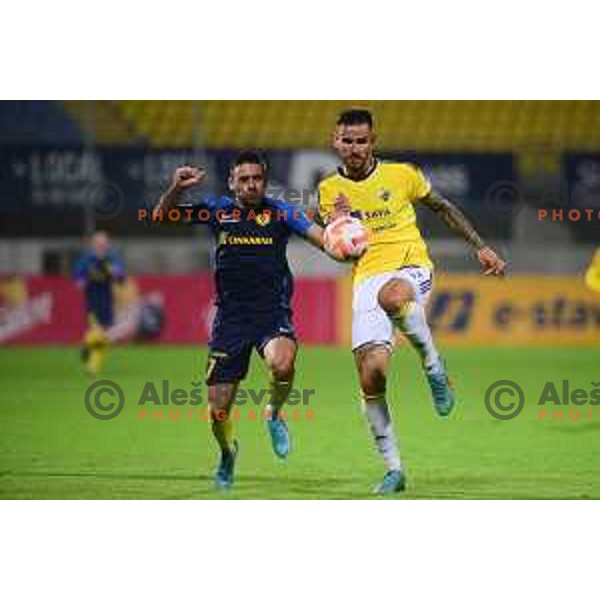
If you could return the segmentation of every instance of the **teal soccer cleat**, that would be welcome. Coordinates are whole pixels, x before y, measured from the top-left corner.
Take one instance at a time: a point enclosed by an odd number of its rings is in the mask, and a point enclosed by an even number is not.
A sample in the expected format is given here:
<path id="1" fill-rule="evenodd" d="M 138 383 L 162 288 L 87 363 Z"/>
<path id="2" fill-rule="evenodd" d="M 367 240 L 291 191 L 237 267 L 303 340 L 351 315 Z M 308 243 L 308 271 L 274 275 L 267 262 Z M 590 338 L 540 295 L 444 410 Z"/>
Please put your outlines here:
<path id="1" fill-rule="evenodd" d="M 291 448 L 291 442 L 290 435 L 288 430 L 287 423 L 283 420 L 271 415 L 267 421 L 267 424 L 271 438 L 272 446 L 274 453 L 280 458 L 285 459 L 290 452 Z"/>
<path id="2" fill-rule="evenodd" d="M 221 457 L 215 476 L 215 486 L 219 489 L 226 490 L 232 487 L 234 480 L 234 468 L 238 450 L 238 445 L 237 441 L 234 441 L 232 451 L 222 450 Z"/>
<path id="3" fill-rule="evenodd" d="M 425 373 L 431 390 L 434 406 L 436 411 L 439 416 L 445 417 L 449 415 L 453 409 L 455 404 L 455 396 L 453 387 L 450 382 L 446 370 L 445 365 L 442 361 L 440 371 L 433 373 Z"/>
<path id="4" fill-rule="evenodd" d="M 376 486 L 373 490 L 373 493 L 377 495 L 388 495 L 404 491 L 406 486 L 405 476 L 401 470 L 391 470 L 386 473 L 381 483 Z"/>

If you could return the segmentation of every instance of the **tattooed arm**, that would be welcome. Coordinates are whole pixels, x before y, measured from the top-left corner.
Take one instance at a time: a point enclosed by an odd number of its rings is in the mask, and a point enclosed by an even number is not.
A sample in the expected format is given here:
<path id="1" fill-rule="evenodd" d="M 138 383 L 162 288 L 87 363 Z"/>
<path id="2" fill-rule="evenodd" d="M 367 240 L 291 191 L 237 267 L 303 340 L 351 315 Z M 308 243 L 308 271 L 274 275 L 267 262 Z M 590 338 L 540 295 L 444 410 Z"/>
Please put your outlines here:
<path id="1" fill-rule="evenodd" d="M 426 206 L 434 212 L 453 230 L 460 234 L 470 246 L 474 248 L 485 275 L 503 275 L 505 270 L 506 264 L 482 239 L 465 215 L 451 202 L 432 189 L 429 194 L 420 200 Z"/>

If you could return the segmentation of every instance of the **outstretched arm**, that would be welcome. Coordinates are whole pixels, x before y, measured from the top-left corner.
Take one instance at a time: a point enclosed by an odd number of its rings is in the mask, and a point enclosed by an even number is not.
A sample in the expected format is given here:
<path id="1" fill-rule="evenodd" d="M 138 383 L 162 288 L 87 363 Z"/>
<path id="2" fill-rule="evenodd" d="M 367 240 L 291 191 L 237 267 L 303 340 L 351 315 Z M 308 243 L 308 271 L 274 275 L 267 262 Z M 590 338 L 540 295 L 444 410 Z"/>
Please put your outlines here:
<path id="1" fill-rule="evenodd" d="M 324 230 L 320 225 L 314 223 L 306 230 L 306 238 L 311 244 L 320 249 L 326 251 L 325 247 Z"/>
<path id="2" fill-rule="evenodd" d="M 432 189 L 426 196 L 419 200 L 434 212 L 452 229 L 461 235 L 471 247 L 475 249 L 477 257 L 481 265 L 485 275 L 503 275 L 507 264 L 485 243 L 465 215 L 451 202 Z"/>
<path id="3" fill-rule="evenodd" d="M 325 233 L 326 224 L 319 218 L 315 218 L 315 220 L 309 219 L 306 214 L 284 203 L 279 203 L 277 206 L 279 212 L 283 212 L 287 213 L 286 222 L 292 231 L 307 240 L 310 244 L 326 253 L 330 257 L 339 262 L 341 258 L 329 247 Z"/>

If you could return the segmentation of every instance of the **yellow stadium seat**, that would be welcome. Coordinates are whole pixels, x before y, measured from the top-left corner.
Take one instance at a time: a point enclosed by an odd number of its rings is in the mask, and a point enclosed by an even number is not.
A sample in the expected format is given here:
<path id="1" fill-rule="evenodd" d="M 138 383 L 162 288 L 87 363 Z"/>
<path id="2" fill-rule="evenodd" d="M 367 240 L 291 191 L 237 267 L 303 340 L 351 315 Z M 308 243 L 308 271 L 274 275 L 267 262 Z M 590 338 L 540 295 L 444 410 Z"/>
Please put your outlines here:
<path id="1" fill-rule="evenodd" d="M 94 119 L 90 121 L 87 103 L 82 101 L 66 101 L 65 106 L 70 115 L 101 144 L 133 144 L 140 141 L 153 147 L 191 147 L 199 139 L 208 148 L 228 148 L 254 146 L 268 148 L 328 148 L 336 115 L 344 108 L 365 106 L 371 109 L 375 115 L 381 150 L 496 151 L 527 152 L 533 148 L 542 147 L 554 151 L 600 145 L 600 103 L 596 101 L 437 101 L 272 101 L 264 100 L 242 101 L 150 101 L 126 100 L 122 101 L 99 101 L 95 102 Z"/>

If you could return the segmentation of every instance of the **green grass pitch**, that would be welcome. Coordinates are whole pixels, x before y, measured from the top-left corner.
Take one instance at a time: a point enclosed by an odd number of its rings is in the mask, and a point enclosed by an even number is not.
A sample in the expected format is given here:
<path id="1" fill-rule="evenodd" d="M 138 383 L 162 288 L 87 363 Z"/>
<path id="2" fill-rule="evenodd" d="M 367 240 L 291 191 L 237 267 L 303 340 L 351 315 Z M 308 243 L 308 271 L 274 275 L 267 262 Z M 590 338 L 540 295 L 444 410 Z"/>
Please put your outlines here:
<path id="1" fill-rule="evenodd" d="M 123 347 L 112 350 L 102 378 L 114 380 L 123 388 L 126 399 L 124 411 L 114 420 L 96 421 L 86 411 L 83 398 L 89 382 L 82 371 L 76 348 L 0 349 L 0 498 L 38 498 L 209 499 L 220 498 L 253 499 L 341 499 L 370 498 L 370 489 L 383 475 L 383 467 L 369 437 L 360 409 L 353 363 L 348 350 L 302 347 L 298 358 L 296 388 L 316 389 L 310 405 L 315 420 L 304 419 L 291 423 L 294 450 L 285 463 L 272 454 L 264 422 L 246 420 L 250 406 L 240 407 L 242 417 L 236 428 L 241 447 L 234 490 L 225 494 L 215 492 L 211 481 L 217 452 L 206 422 L 184 418 L 177 422 L 138 420 L 138 400 L 145 382 L 169 379 L 171 387 L 190 388 L 190 381 L 206 357 L 206 350 L 187 347 Z M 592 389 L 591 382 L 600 382 L 600 349 L 448 349 L 445 353 L 461 404 L 449 420 L 438 419 L 433 413 L 426 384 L 414 353 L 408 348 L 400 348 L 395 355 L 388 390 L 408 478 L 408 491 L 397 498 L 600 498 L 600 407 L 581 406 L 581 418 L 576 422 L 568 420 L 569 406 L 548 408 L 563 408 L 563 421 L 538 420 L 538 400 L 546 381 L 570 380 L 572 388 Z M 525 393 L 527 405 L 519 417 L 509 421 L 494 420 L 483 406 L 486 387 L 500 378 L 518 381 Z M 264 388 L 268 377 L 256 358 L 244 388 Z M 592 407 L 592 419 L 584 412 Z"/>

